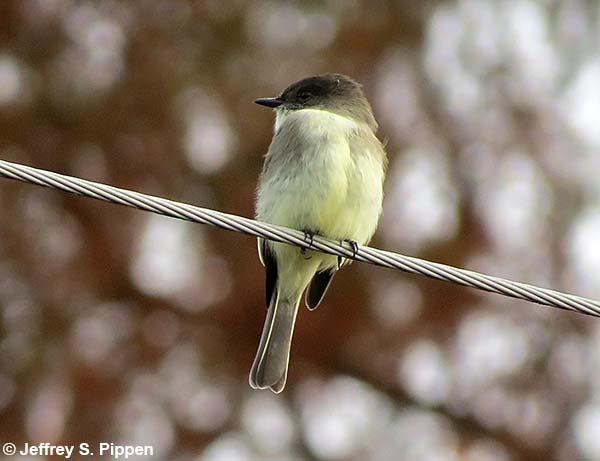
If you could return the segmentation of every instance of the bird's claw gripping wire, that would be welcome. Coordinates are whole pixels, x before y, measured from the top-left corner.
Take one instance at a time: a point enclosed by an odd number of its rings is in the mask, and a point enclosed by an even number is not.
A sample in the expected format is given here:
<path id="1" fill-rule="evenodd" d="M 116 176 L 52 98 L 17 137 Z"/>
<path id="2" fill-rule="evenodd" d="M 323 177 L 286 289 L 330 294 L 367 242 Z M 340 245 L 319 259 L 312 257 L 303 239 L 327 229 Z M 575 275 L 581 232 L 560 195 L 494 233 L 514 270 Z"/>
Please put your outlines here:
<path id="1" fill-rule="evenodd" d="M 347 243 L 351 246 L 352 250 L 352 255 L 353 259 L 357 255 L 358 251 L 358 244 L 356 241 L 348 239 L 344 239 L 341 243 Z M 338 270 L 341 268 L 344 262 L 344 258 L 342 256 L 338 256 L 337 258 L 337 262 Z"/>
<path id="2" fill-rule="evenodd" d="M 304 239 L 303 239 L 305 243 L 308 243 L 309 247 L 312 246 L 314 238 L 314 233 L 310 231 L 305 229 L 306 230 L 303 230 L 304 235 Z M 304 259 L 309 260 L 313 256 L 307 254 L 306 252 L 307 248 L 303 247 L 300 250 L 300 254 L 302 255 Z"/>

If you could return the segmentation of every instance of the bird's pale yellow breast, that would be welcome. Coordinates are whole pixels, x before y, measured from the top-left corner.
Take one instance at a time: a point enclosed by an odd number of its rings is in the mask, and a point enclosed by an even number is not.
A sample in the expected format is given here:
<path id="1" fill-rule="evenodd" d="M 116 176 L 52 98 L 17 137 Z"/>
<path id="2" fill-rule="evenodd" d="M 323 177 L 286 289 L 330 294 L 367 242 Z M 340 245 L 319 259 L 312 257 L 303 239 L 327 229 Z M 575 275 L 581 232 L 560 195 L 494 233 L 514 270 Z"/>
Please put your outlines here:
<path id="1" fill-rule="evenodd" d="M 268 211 L 270 221 L 285 226 L 310 228 L 325 235 L 331 235 L 336 226 L 336 218 L 345 204 L 349 185 L 349 173 L 354 167 L 349 145 L 349 133 L 356 128 L 356 123 L 349 119 L 326 111 L 310 109 L 278 113 L 275 125 L 276 133 L 285 123 L 295 123 L 298 129 L 296 135 L 304 137 L 303 145 L 308 146 L 304 152 L 296 154 L 304 157 L 296 165 L 293 177 L 285 181 L 280 181 L 277 176 L 263 186 L 271 193 L 259 195 L 271 196 L 273 191 L 277 201 L 263 208 Z"/>

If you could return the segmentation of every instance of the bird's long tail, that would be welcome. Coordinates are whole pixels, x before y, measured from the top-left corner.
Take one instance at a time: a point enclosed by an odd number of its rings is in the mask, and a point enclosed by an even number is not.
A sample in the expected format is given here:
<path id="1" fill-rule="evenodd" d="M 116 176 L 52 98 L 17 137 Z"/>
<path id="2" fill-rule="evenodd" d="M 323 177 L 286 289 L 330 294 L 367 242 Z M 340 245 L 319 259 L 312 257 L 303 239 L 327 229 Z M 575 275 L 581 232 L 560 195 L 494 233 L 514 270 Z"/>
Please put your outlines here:
<path id="1" fill-rule="evenodd" d="M 273 392 L 278 393 L 282 391 L 285 385 L 287 374 L 291 343 L 299 303 L 301 294 L 291 297 L 281 295 L 277 289 L 271 299 L 257 353 L 251 369 L 249 381 L 251 386 L 256 389 L 263 389 L 270 388 Z"/>

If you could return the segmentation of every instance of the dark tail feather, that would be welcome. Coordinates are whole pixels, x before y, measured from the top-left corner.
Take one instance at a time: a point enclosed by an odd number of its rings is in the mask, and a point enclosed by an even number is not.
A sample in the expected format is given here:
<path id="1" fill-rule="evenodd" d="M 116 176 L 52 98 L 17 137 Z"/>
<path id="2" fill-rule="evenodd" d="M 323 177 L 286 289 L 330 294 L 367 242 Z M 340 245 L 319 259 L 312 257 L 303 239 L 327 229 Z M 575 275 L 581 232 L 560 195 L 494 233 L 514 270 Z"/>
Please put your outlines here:
<path id="1" fill-rule="evenodd" d="M 251 369 L 249 381 L 252 388 L 263 389 L 269 388 L 276 393 L 281 392 L 285 385 L 292 337 L 300 296 L 293 299 L 279 297 L 279 293 L 274 293 L 269 307 L 257 353 Z"/>
<path id="2" fill-rule="evenodd" d="M 305 302 L 309 310 L 313 310 L 316 309 L 322 300 L 330 285 L 334 275 L 338 271 L 335 269 L 328 269 L 326 270 L 317 272 L 312 279 L 306 292 Z"/>

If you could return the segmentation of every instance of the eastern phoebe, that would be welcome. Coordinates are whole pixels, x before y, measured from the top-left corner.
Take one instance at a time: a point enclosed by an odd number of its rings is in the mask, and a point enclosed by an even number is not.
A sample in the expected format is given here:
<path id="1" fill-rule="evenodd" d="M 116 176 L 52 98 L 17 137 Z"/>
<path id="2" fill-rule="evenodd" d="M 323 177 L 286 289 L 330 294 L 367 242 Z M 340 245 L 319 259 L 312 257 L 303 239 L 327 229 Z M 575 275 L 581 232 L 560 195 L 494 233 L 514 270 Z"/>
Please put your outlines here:
<path id="1" fill-rule="evenodd" d="M 274 135 L 266 156 L 257 191 L 256 218 L 261 221 L 304 231 L 307 238 L 317 235 L 354 244 L 367 244 L 375 231 L 382 211 L 383 185 L 387 161 L 383 145 L 376 137 L 377 123 L 359 84 L 349 77 L 339 74 L 325 74 L 304 79 L 292 84 L 279 97 L 259 99 L 255 103 L 275 109 Z M 267 314 L 257 354 L 250 373 L 250 386 L 260 389 L 268 388 L 277 393 L 283 390 L 286 380 L 292 335 L 299 303 L 307 286 L 305 301 L 308 309 L 313 310 L 319 305 L 334 275 L 344 262 L 341 258 L 284 244 L 258 239 L 259 257 L 266 269 L 266 292 Z"/>

